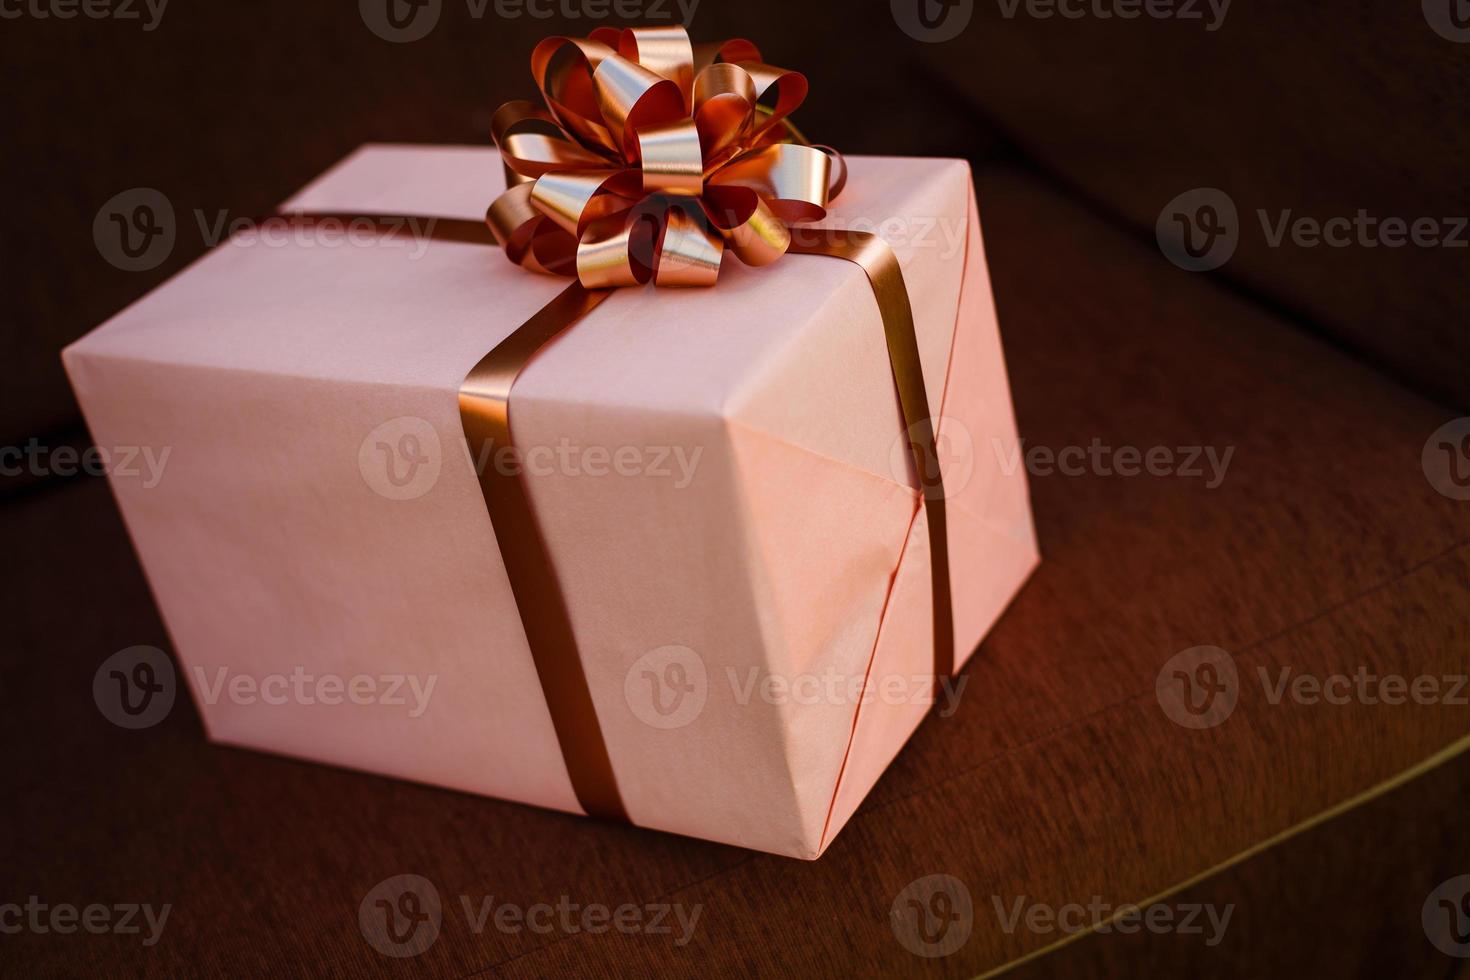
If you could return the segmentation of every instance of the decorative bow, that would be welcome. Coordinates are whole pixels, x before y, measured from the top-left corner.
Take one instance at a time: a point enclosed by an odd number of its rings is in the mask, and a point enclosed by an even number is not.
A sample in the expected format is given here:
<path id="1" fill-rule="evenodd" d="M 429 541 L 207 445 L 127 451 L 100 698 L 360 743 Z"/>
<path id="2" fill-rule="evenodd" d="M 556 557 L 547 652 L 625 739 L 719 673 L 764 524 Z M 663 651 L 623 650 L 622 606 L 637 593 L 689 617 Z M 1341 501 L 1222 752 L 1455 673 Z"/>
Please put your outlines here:
<path id="1" fill-rule="evenodd" d="M 787 118 L 804 100 L 808 86 L 804 75 L 764 64 L 757 48 L 745 39 L 693 46 L 683 27 L 598 29 L 587 38 L 552 37 L 541 42 L 532 54 L 532 70 L 547 108 L 524 101 L 507 102 L 494 114 L 492 132 L 505 164 L 508 189 L 491 204 L 485 220 L 510 260 L 536 271 L 575 277 L 588 289 L 644 284 L 652 278 L 657 286 L 713 286 L 727 247 L 748 265 L 763 266 L 783 256 L 791 242 L 788 224 L 820 220 L 846 181 L 846 165 L 835 149 L 807 144 Z"/>

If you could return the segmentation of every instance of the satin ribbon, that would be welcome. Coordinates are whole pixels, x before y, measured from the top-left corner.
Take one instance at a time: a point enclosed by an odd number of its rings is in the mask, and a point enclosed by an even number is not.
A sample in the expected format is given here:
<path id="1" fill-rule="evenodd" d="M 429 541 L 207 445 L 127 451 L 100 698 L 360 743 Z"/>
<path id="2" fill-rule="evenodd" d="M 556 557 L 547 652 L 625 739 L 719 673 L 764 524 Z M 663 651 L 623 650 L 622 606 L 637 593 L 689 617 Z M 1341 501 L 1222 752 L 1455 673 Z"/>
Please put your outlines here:
<path id="1" fill-rule="evenodd" d="M 911 306 L 897 257 L 881 238 L 869 232 L 823 228 L 793 240 L 786 223 L 820 219 L 846 180 L 846 167 L 834 150 L 786 141 L 801 137 L 786 117 L 806 96 L 804 77 L 762 64 L 749 41 L 691 46 L 682 28 L 608 29 L 584 39 L 552 38 L 537 47 L 531 62 L 548 109 L 510 102 L 497 113 L 492 128 L 507 169 L 508 189 L 491 205 L 484 224 L 457 219 L 387 214 L 288 213 L 297 222 L 367 221 L 392 234 L 407 225 L 436 240 L 502 246 L 512 261 L 536 271 L 573 276 L 574 282 L 477 362 L 459 388 L 461 421 L 472 459 L 489 459 L 499 447 L 514 446 L 512 396 L 516 380 L 539 351 L 603 302 L 617 287 L 652 282 L 661 286 L 713 285 L 725 246 L 749 265 L 769 264 L 788 252 L 846 259 L 863 268 L 878 304 L 895 387 L 928 521 L 936 686 L 954 671 L 954 637 L 943 476 L 930 463 L 938 457 Z M 524 474 L 485 465 L 478 477 L 574 793 L 586 814 L 628 821 L 552 556 L 535 519 Z"/>
<path id="2" fill-rule="evenodd" d="M 790 248 L 790 223 L 820 220 L 847 180 L 845 162 L 834 149 L 807 144 L 787 118 L 805 99 L 808 85 L 803 75 L 763 63 L 758 48 L 744 39 L 695 46 L 682 27 L 599 29 L 586 38 L 551 37 L 536 46 L 531 65 L 544 105 L 517 100 L 500 106 L 492 120 L 492 135 L 505 163 L 507 190 L 490 205 L 485 220 L 511 260 L 537 272 L 574 276 L 587 289 L 640 285 L 651 280 L 658 286 L 706 286 L 715 284 L 726 249 L 753 267 L 771 264 Z"/>

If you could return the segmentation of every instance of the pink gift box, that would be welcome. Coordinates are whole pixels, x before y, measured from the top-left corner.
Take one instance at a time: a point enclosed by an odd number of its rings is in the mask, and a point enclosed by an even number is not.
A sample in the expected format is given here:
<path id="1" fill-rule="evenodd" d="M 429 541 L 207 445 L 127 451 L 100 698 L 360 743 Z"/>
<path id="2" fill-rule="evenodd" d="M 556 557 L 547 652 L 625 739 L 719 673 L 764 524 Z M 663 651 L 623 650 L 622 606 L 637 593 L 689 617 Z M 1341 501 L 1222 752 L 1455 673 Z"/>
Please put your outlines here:
<path id="1" fill-rule="evenodd" d="M 630 818 L 641 825 L 807 859 L 821 854 L 934 703 L 928 536 L 873 293 L 857 265 L 821 256 L 790 255 L 762 270 L 727 261 L 714 289 L 622 290 L 534 359 L 513 392 L 519 457 L 473 461 L 465 446 L 456 394 L 470 366 L 565 286 L 523 270 L 485 245 L 322 231 L 238 236 L 64 351 L 64 361 L 98 446 L 144 446 L 169 455 L 153 479 L 113 473 L 111 480 L 206 727 L 213 740 L 579 813 L 474 468 L 520 466 L 567 601 L 599 723 Z M 956 660 L 968 658 L 1038 561 L 1005 370 L 969 172 L 963 161 L 858 157 L 825 225 L 878 232 L 898 253 L 912 303 L 946 484 Z M 426 214 L 477 219 L 504 183 L 493 149 L 365 146 L 288 202 L 289 209 Z M 937 700 L 973 699 L 956 678 Z"/>

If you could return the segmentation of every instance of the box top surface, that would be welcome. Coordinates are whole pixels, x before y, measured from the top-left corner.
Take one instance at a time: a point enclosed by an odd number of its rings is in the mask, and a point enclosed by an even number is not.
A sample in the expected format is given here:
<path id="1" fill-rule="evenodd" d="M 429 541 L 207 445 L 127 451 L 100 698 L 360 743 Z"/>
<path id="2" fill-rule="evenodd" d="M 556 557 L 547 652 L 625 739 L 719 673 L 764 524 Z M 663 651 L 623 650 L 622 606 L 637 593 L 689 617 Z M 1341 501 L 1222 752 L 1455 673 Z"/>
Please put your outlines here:
<path id="1" fill-rule="evenodd" d="M 527 272 L 486 246 L 324 231 L 317 235 L 236 236 L 78 342 L 76 348 L 94 355 L 347 381 L 419 385 L 453 390 L 480 356 L 554 296 L 568 281 Z M 786 343 L 859 272 L 850 264 L 806 256 L 788 256 L 774 267 L 751 269 L 729 256 L 713 290 L 629 289 L 612 298 L 583 322 L 601 327 L 556 344 L 557 378 L 553 396 L 531 370 L 517 389 L 524 400 L 573 397 L 590 403 L 720 412 Z M 945 265 L 938 257 L 963 248 L 969 168 L 961 160 L 852 158 L 850 182 L 826 223 L 879 231 L 899 252 L 917 309 Z M 497 154 L 489 148 L 366 145 L 288 200 L 286 209 L 407 213 L 477 219 L 504 185 Z M 610 356 L 647 371 L 607 370 Z"/>

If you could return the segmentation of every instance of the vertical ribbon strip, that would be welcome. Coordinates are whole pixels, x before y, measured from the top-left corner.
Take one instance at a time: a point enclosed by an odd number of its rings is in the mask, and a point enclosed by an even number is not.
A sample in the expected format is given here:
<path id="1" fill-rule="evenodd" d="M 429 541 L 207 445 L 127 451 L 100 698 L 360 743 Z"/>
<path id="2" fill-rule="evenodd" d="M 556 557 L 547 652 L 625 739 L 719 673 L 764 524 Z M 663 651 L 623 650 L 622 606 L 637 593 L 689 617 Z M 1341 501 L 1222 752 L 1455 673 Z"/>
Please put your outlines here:
<path id="1" fill-rule="evenodd" d="M 816 233 L 817 242 L 792 241 L 790 249 L 793 253 L 826 255 L 857 263 L 865 272 L 878 304 L 891 367 L 922 502 L 927 517 L 930 549 L 934 661 L 933 672 L 936 684 L 953 673 L 955 660 L 952 599 L 949 571 L 947 521 L 943 481 L 911 305 L 897 256 L 882 238 L 872 233 L 841 229 L 822 229 Z"/>
<path id="2" fill-rule="evenodd" d="M 552 557 L 536 520 L 521 466 L 506 473 L 492 463 L 478 466 L 480 485 L 572 786 L 581 806 L 590 815 L 624 821 L 628 819 L 602 733 Z M 610 290 L 589 290 L 575 281 L 482 358 L 469 373 L 459 388 L 459 409 L 472 460 L 491 460 L 497 448 L 513 446 L 510 397 L 517 378 L 538 351 L 610 296 Z"/>

